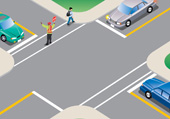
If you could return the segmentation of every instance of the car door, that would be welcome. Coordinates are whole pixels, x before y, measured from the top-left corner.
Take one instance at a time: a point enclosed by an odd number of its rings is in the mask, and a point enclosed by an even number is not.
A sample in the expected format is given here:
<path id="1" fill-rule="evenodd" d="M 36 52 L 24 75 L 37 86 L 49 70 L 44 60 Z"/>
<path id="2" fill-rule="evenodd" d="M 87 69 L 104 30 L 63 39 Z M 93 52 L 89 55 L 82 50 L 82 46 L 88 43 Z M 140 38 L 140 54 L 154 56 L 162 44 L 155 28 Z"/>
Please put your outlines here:
<path id="1" fill-rule="evenodd" d="M 1 36 L 3 31 L 1 30 L 3 30 L 0 24 L 0 38 Z"/>
<path id="2" fill-rule="evenodd" d="M 162 102 L 161 103 L 167 107 L 170 108 L 170 105 L 169 100 L 170 96 L 167 92 L 163 91 L 162 94 Z"/>
<path id="3" fill-rule="evenodd" d="M 147 10 L 147 7 L 145 5 L 147 4 L 143 2 L 139 4 L 138 7 L 138 15 L 139 17 L 145 14 Z"/>
<path id="4" fill-rule="evenodd" d="M 152 97 L 159 102 L 162 102 L 162 90 L 158 88 L 157 88 L 153 90 L 152 91 Z"/>
<path id="5" fill-rule="evenodd" d="M 138 6 L 136 6 L 131 10 L 130 17 L 131 17 L 130 20 L 132 21 L 136 20 L 137 17 L 138 19 Z"/>

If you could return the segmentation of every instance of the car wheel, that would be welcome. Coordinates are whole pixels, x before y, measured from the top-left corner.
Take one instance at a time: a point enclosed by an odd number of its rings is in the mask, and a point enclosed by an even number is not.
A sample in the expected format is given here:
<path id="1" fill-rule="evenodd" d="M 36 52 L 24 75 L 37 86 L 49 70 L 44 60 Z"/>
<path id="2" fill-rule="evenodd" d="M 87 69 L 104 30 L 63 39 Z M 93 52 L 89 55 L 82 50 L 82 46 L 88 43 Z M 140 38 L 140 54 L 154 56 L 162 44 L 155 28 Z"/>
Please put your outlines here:
<path id="1" fill-rule="evenodd" d="M 148 90 L 145 94 L 145 95 L 147 99 L 151 99 L 152 97 L 152 95 Z"/>
<path id="2" fill-rule="evenodd" d="M 127 26 L 125 27 L 129 27 L 131 25 L 131 21 L 129 20 L 127 20 L 125 25 Z"/>
<path id="3" fill-rule="evenodd" d="M 7 39 L 5 35 L 2 35 L 1 38 L 2 41 L 5 42 L 6 42 Z"/>
<path id="4" fill-rule="evenodd" d="M 150 5 L 147 9 L 147 12 L 150 13 L 153 11 L 153 7 L 151 6 Z"/>
<path id="5" fill-rule="evenodd" d="M 106 23 L 110 25 L 109 21 L 107 19 Z"/>

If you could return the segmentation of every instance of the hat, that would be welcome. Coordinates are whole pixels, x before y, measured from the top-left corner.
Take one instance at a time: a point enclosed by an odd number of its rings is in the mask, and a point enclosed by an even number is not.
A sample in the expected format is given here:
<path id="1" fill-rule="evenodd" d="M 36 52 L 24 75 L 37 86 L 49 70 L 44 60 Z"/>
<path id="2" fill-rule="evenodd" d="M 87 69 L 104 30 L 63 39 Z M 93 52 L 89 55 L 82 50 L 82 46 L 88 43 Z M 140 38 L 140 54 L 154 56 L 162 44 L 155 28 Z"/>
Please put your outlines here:
<path id="1" fill-rule="evenodd" d="M 48 22 L 48 25 L 51 25 L 51 22 Z"/>

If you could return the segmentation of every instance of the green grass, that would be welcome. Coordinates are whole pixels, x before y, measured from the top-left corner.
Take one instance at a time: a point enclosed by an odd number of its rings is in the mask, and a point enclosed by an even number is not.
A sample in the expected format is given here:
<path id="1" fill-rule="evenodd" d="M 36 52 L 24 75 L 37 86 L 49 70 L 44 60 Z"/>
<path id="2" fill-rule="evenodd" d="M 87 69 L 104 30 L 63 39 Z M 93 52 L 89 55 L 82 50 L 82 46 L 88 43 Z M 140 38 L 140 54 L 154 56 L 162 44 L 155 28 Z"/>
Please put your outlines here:
<path id="1" fill-rule="evenodd" d="M 170 54 L 166 56 L 168 57 L 165 58 L 165 64 L 168 69 L 170 69 Z"/>
<path id="2" fill-rule="evenodd" d="M 68 10 L 70 6 L 71 7 L 73 8 L 73 12 L 82 12 L 87 11 L 99 4 L 105 0 L 51 0 L 63 7 Z"/>

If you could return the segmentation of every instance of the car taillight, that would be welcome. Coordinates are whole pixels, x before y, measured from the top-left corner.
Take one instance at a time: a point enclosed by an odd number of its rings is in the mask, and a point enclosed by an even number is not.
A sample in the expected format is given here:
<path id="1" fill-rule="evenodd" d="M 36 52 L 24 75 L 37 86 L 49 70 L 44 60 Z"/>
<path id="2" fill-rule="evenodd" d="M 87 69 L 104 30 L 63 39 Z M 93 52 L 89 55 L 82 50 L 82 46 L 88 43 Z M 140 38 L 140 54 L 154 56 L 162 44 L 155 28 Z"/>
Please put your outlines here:
<path id="1" fill-rule="evenodd" d="M 157 3 L 158 1 L 159 0 L 154 0 L 154 3 Z"/>

